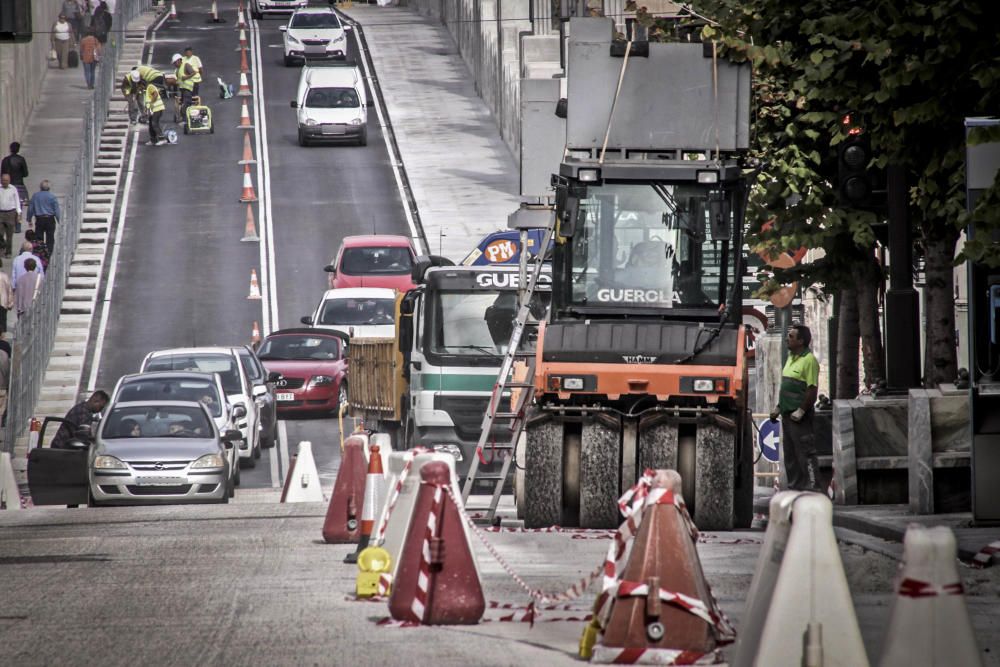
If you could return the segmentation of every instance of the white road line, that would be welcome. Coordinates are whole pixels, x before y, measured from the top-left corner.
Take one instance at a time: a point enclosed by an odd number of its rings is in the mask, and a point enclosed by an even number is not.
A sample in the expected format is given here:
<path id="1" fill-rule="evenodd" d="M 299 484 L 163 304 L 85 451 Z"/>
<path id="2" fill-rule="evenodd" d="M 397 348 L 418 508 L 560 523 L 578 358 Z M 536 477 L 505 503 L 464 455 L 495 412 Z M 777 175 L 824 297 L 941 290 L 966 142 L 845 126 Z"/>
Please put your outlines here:
<path id="1" fill-rule="evenodd" d="M 140 136 L 140 130 L 138 126 L 134 131 L 121 205 L 118 217 L 118 222 L 110 264 L 102 311 L 88 385 L 88 392 L 93 392 L 96 388 L 98 374 L 100 367 L 112 298 L 118 263 L 119 254 L 122 243 L 131 188 L 131 184 Z"/>
<path id="2" fill-rule="evenodd" d="M 154 25 L 152 29 L 148 52 L 146 61 L 147 65 L 152 64 L 153 53 L 156 40 L 156 32 L 169 17 L 169 12 L 165 12 L 161 18 Z"/>
<path id="3" fill-rule="evenodd" d="M 363 66 L 373 100 L 380 127 L 380 133 L 385 143 L 391 165 L 415 249 L 418 255 L 422 253 L 422 240 L 418 231 L 409 206 L 409 201 L 403 183 L 399 165 L 401 161 L 400 156 L 396 153 L 386 130 L 387 126 L 375 93 L 373 78 L 370 71 L 361 38 L 357 29 L 357 21 L 349 21 L 356 28 L 352 32 L 356 40 L 361 62 Z"/>

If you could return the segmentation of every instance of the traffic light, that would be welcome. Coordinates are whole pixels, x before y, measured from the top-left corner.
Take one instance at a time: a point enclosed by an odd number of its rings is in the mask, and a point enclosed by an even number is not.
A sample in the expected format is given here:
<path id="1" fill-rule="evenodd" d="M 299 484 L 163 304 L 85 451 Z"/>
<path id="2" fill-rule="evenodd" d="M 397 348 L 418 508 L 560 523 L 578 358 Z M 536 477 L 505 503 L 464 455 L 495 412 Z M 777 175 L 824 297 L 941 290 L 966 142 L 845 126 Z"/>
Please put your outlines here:
<path id="1" fill-rule="evenodd" d="M 841 207 L 872 210 L 884 208 L 885 203 L 885 192 L 881 170 L 870 166 L 872 155 L 870 136 L 862 124 L 851 114 L 845 114 L 841 120 L 843 133 L 846 135 L 838 146 L 838 200 Z"/>

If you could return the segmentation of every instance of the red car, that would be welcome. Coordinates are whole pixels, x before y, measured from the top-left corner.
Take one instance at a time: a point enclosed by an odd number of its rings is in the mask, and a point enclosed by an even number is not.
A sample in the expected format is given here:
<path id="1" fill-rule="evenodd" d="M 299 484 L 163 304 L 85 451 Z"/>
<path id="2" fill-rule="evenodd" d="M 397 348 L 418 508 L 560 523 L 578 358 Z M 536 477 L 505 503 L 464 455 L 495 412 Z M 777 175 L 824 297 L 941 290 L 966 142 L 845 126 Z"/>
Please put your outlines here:
<path id="1" fill-rule="evenodd" d="M 284 416 L 294 413 L 335 411 L 347 396 L 347 365 L 346 352 L 348 336 L 338 331 L 312 328 L 294 328 L 275 331 L 262 341 L 257 351 L 257 356 L 269 373 L 277 371 L 282 377 L 273 384 L 278 414 Z"/>
<path id="2" fill-rule="evenodd" d="M 414 287 L 411 276 L 415 253 L 412 243 L 408 237 L 395 235 L 365 235 L 345 237 L 332 263 L 324 268 L 330 275 L 329 285 L 331 289 L 354 287 L 375 287 L 390 288 L 405 292 Z"/>

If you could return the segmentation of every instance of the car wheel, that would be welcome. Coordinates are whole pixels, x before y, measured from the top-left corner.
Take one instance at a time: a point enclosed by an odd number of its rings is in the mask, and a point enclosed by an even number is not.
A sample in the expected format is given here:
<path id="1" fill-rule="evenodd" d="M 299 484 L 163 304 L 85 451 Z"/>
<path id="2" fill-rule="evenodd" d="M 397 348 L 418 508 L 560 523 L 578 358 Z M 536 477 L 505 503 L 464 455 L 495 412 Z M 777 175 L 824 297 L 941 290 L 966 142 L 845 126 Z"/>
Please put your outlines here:
<path id="1" fill-rule="evenodd" d="M 232 499 L 235 495 L 235 481 L 232 479 L 230 479 L 228 485 L 228 490 L 227 497 Z"/>
<path id="2" fill-rule="evenodd" d="M 367 129 L 365 128 L 362 132 L 359 138 L 358 142 L 359 146 L 367 146 Z"/>
<path id="3" fill-rule="evenodd" d="M 298 136 L 298 141 L 299 145 L 304 147 L 308 145 L 308 141 L 305 136 L 303 132 L 299 129 Z"/>
<path id="4" fill-rule="evenodd" d="M 240 471 L 241 469 L 238 460 L 234 477 L 234 487 L 240 486 L 241 480 Z"/>
<path id="5" fill-rule="evenodd" d="M 278 419 L 276 413 L 274 420 L 272 431 L 262 442 L 262 448 L 269 449 L 274 447 L 278 440 L 278 427 L 277 423 Z"/>
<path id="6" fill-rule="evenodd" d="M 242 457 L 239 459 L 240 463 L 239 462 L 240 467 L 250 468 L 251 469 L 256 467 L 256 462 L 255 457 L 251 456 L 244 458 Z"/>
<path id="7" fill-rule="evenodd" d="M 220 499 L 216 501 L 219 504 L 227 504 L 229 503 L 229 499 L 230 497 L 228 493 L 223 495 Z"/>
<path id="8" fill-rule="evenodd" d="M 285 68 L 286 67 L 290 67 L 294 65 L 294 59 L 287 55 L 285 55 L 283 59 Z"/>
<path id="9" fill-rule="evenodd" d="M 261 457 L 262 453 L 262 446 L 259 438 L 257 445 L 253 451 L 253 459 L 258 461 Z"/>

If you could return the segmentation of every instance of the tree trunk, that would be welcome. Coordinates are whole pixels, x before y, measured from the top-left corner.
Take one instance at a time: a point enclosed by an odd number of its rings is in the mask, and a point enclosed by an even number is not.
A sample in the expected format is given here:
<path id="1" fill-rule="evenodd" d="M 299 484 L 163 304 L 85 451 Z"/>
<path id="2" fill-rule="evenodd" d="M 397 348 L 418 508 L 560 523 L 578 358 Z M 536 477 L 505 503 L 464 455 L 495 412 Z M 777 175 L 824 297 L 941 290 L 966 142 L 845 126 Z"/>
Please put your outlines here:
<path id="1" fill-rule="evenodd" d="M 843 289 L 840 293 L 840 306 L 838 314 L 837 383 L 837 394 L 834 398 L 853 399 L 858 396 L 859 372 L 859 329 L 857 296 L 855 291 L 851 289 Z"/>
<path id="2" fill-rule="evenodd" d="M 959 232 L 953 225 L 943 224 L 925 226 L 922 230 L 925 259 L 926 285 L 924 290 L 925 308 L 925 347 L 924 370 L 926 387 L 936 387 L 942 383 L 953 382 L 957 375 L 957 347 L 955 335 L 954 278 L 953 260 Z"/>
<path id="3" fill-rule="evenodd" d="M 858 318 L 865 375 L 864 380 L 866 387 L 872 387 L 885 380 L 885 358 L 879 321 L 878 288 L 884 282 L 877 263 L 873 255 L 867 254 L 865 258 L 859 262 L 855 271 L 855 278 Z"/>

